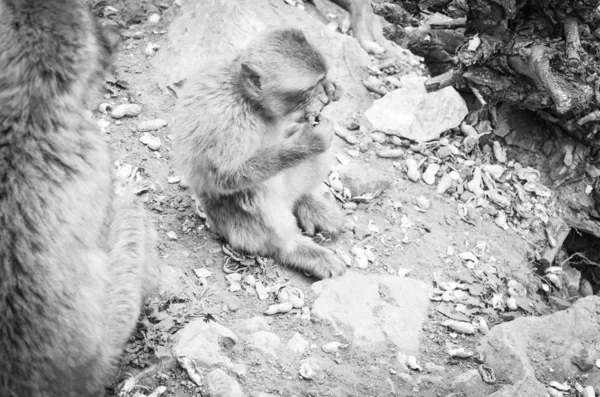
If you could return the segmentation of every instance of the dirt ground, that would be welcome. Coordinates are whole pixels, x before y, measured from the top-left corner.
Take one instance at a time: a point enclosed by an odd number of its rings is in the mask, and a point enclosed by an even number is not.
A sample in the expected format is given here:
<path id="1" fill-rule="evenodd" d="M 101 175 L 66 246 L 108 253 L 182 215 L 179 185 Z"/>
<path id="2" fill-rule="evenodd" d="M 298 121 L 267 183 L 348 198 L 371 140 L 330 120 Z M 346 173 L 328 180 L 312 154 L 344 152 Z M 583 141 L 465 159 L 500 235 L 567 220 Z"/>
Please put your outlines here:
<path id="1" fill-rule="evenodd" d="M 137 383 L 130 395 L 138 391 L 148 395 L 158 385 L 166 386 L 165 396 L 190 396 L 207 395 L 204 388 L 195 384 L 169 354 L 174 333 L 191 319 L 207 317 L 229 326 L 240 320 L 262 315 L 268 304 L 243 291 L 231 292 L 222 267 L 228 259 L 222 250 L 223 242 L 207 228 L 203 219 L 198 215 L 189 190 L 168 182 L 169 177 L 180 176 L 173 163 L 171 131 L 168 126 L 153 134 L 160 138 L 161 148 L 155 152 L 139 141 L 141 133 L 135 128 L 140 121 L 162 118 L 169 121 L 176 99 L 168 90 L 161 90 L 156 83 L 162 70 L 150 66 L 150 58 L 144 53 L 149 42 L 160 43 L 169 26 L 162 21 L 155 25 L 146 21 L 151 8 L 138 10 L 142 23 L 131 25 L 116 62 L 114 77 L 104 85 L 113 93 L 104 92 L 97 99 L 97 105 L 104 103 L 114 105 L 127 101 L 143 104 L 143 113 L 139 117 L 115 120 L 99 111 L 94 112 L 94 117 L 111 122 L 107 128 L 116 161 L 139 167 L 150 188 L 141 195 L 159 233 L 159 246 L 163 270 L 161 294 L 153 299 L 126 351 L 120 380 L 138 374 Z M 411 269 L 409 276 L 433 285 L 433 279 L 455 280 L 463 267 L 459 260 L 447 256 L 449 245 L 459 252 L 471 250 L 480 240 L 488 243 L 489 253 L 506 274 L 533 272 L 529 259 L 532 249 L 531 242 L 512 231 L 499 229 L 491 215 L 484 214 L 475 226 L 462 221 L 457 212 L 457 199 L 435 194 L 435 187 L 409 181 L 392 160 L 378 158 L 372 150 L 350 160 L 359 167 L 374 170 L 391 185 L 377 200 L 345 212 L 346 223 L 358 225 L 354 232 L 348 229 L 339 240 L 327 245 L 349 252 L 355 244 L 368 242 L 377 257 L 364 273 L 397 274 L 400 268 Z M 351 348 L 341 351 L 335 358 L 320 351 L 315 353 L 328 367 L 319 379 L 306 380 L 298 375 L 298 361 L 292 356 L 281 356 L 276 360 L 267 360 L 262 356 L 233 347 L 228 354 L 247 364 L 247 374 L 238 380 L 248 395 L 260 392 L 281 396 L 444 396 L 452 392 L 449 380 L 479 365 L 476 358 L 464 359 L 450 358 L 445 350 L 447 341 L 458 342 L 468 348 L 475 348 L 480 335 L 450 335 L 441 322 L 446 319 L 431 306 L 428 318 L 422 329 L 419 363 L 429 362 L 446 367 L 440 379 L 425 378 L 417 385 L 404 382 L 393 374 L 399 372 L 395 350 L 367 351 Z M 287 341 L 296 331 L 313 343 L 340 339 L 334 329 L 324 322 L 313 319 L 307 321 L 291 314 L 266 318 L 275 333 Z M 307 294 L 307 300 L 311 302 L 310 286 L 315 280 L 268 262 L 265 267 L 251 266 L 243 271 L 266 281 L 284 277 Z M 414 232 L 407 237 L 399 225 L 404 214 L 417 225 Z M 414 201 L 419 195 L 431 199 L 431 207 L 424 212 L 418 210 Z M 207 267 L 212 273 L 204 286 L 193 270 Z M 380 232 L 366 237 L 359 230 L 369 230 L 369 225 L 376 227 Z M 498 316 L 489 316 L 490 327 L 503 320 Z M 350 147 L 339 140 L 343 152 Z M 166 4 L 164 11 L 173 6 Z"/>

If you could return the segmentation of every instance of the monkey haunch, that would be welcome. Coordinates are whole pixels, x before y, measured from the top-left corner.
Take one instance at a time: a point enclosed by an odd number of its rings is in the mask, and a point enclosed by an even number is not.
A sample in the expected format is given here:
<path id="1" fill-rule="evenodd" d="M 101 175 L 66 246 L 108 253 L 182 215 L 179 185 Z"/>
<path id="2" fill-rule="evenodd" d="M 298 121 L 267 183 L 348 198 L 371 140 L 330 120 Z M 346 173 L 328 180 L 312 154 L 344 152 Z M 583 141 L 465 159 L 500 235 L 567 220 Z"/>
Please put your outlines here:
<path id="1" fill-rule="evenodd" d="M 112 49 L 109 40 L 81 0 L 0 0 L 0 49 L 0 216 L 0 396 L 5 397 L 77 397 L 102 395 L 124 346 L 137 320 L 143 295 L 152 287 L 156 268 L 155 235 L 143 211 L 127 192 L 114 193 L 109 146 L 92 119 L 86 116 L 85 104 L 90 89 L 108 66 Z"/>
<path id="2" fill-rule="evenodd" d="M 176 152 L 185 175 L 201 201 L 212 225 L 235 248 L 249 253 L 272 256 L 282 264 L 303 270 L 321 278 L 341 275 L 345 270 L 345 265 L 332 251 L 320 246 L 301 234 L 298 223 L 309 236 L 321 231 L 334 235 L 339 234 L 342 217 L 335 206 L 313 192 L 327 174 L 331 158 L 332 125 L 324 118 L 316 127 L 309 121 L 319 109 L 319 96 L 337 97 L 336 86 L 326 79 L 327 66 L 321 53 L 308 42 L 301 31 L 292 29 L 267 31 L 233 59 L 212 66 L 191 79 L 186 93 L 178 105 L 174 128 L 176 136 Z"/>

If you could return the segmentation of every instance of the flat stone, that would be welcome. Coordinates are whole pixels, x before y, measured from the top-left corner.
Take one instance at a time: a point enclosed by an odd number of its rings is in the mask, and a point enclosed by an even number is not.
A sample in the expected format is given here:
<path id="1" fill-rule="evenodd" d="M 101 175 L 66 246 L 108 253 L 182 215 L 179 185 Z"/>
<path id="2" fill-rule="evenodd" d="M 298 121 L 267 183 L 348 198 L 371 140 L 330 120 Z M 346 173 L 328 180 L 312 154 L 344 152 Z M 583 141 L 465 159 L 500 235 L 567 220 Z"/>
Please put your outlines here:
<path id="1" fill-rule="evenodd" d="M 271 327 L 268 323 L 265 317 L 260 316 L 256 316 L 248 319 L 238 320 L 235 324 L 235 328 L 242 332 L 248 333 L 252 333 L 260 331 L 270 331 Z"/>
<path id="2" fill-rule="evenodd" d="M 210 397 L 246 397 L 241 387 L 238 382 L 224 371 L 220 369 L 215 369 L 210 371 L 207 377 L 207 384 Z"/>
<path id="3" fill-rule="evenodd" d="M 247 340 L 247 344 L 248 348 L 261 351 L 274 357 L 277 357 L 276 349 L 280 346 L 281 342 L 280 337 L 273 333 L 266 331 L 259 331 L 248 336 Z"/>
<path id="4" fill-rule="evenodd" d="M 317 317 L 328 320 L 336 330 L 342 334 L 356 346 L 367 348 L 379 346 L 390 341 L 406 354 L 415 356 L 418 352 L 419 340 L 422 323 L 426 319 L 429 302 L 429 287 L 424 283 L 410 278 L 385 275 L 363 274 L 350 270 L 343 277 L 319 281 L 313 284 L 312 289 L 317 295 L 312 308 L 312 313 Z"/>
<path id="5" fill-rule="evenodd" d="M 345 188 L 350 190 L 352 197 L 371 194 L 375 196 L 378 196 L 390 186 L 390 182 L 388 178 L 379 171 L 371 167 L 365 167 L 364 164 L 354 162 L 343 166 L 340 170 L 340 178 Z"/>
<path id="6" fill-rule="evenodd" d="M 303 354 L 309 347 L 310 343 L 298 333 L 296 332 L 288 342 L 287 344 L 287 348 L 291 351 L 297 354 Z"/>
<path id="7" fill-rule="evenodd" d="M 497 378 L 506 380 L 509 384 L 490 396 L 497 397 L 514 396 L 519 397 L 545 395 L 546 391 L 545 385 L 536 379 L 540 378 L 561 382 L 570 377 L 580 376 L 584 373 L 572 362 L 572 358 L 586 354 L 593 359 L 598 358 L 600 349 L 600 297 L 590 296 L 576 301 L 572 307 L 547 316 L 520 318 L 494 327 L 482 340 L 479 350 L 486 358 L 486 365 L 493 369 Z M 600 372 L 590 370 L 586 384 L 600 387 Z M 532 364 L 532 359 L 545 365 Z"/>
<path id="8" fill-rule="evenodd" d="M 237 342 L 237 337 L 232 331 L 218 323 L 212 321 L 206 322 L 202 319 L 190 322 L 175 335 L 175 341 L 172 350 L 175 357 L 182 356 L 186 356 L 194 360 L 197 365 L 202 368 L 222 367 L 223 368 L 234 368 L 231 360 L 221 352 L 222 342 L 229 341 Z"/>
<path id="9" fill-rule="evenodd" d="M 401 78 L 402 87 L 392 91 L 380 99 L 374 101 L 371 107 L 365 112 L 365 116 L 372 124 L 374 129 L 419 142 L 424 142 L 436 139 L 446 130 L 459 126 L 469 111 L 464 100 L 454 88 L 447 87 L 435 92 L 427 93 L 424 84 L 427 78 L 411 74 Z"/>

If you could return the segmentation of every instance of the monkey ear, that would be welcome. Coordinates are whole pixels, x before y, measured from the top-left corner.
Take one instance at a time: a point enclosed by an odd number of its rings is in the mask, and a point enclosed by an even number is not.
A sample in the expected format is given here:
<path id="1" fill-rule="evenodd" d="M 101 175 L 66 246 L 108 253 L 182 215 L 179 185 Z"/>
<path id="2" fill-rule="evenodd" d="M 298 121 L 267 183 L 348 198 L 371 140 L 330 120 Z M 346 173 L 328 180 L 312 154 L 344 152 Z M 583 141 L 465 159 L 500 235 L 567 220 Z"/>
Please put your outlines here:
<path id="1" fill-rule="evenodd" d="M 241 73 L 242 81 L 245 87 L 252 93 L 259 93 L 262 89 L 262 83 L 259 69 L 254 65 L 246 63 L 241 63 Z"/>

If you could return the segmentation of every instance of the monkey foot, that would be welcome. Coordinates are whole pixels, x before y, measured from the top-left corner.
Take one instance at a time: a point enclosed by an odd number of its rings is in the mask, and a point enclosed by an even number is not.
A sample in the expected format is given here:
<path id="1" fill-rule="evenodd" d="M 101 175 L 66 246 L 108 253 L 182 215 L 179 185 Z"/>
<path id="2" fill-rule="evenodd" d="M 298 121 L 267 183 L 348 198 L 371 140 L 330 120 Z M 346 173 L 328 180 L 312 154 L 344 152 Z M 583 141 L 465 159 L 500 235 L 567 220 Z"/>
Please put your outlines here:
<path id="1" fill-rule="evenodd" d="M 303 271 L 307 274 L 320 279 L 335 277 L 340 276 L 345 273 L 347 266 L 334 252 L 317 244 L 307 237 L 303 236 L 298 236 L 295 246 L 292 251 L 284 252 L 280 252 L 276 260 L 286 266 Z"/>
<path id="2" fill-rule="evenodd" d="M 311 196 L 307 195 L 301 198 L 298 203 L 296 209 L 295 214 L 300 225 L 307 236 L 314 236 L 320 233 L 325 235 L 326 238 L 333 238 L 340 234 L 342 229 L 341 218 L 338 210 L 331 204 L 317 199 Z"/>
<path id="3" fill-rule="evenodd" d="M 347 268 L 346 264 L 332 252 L 330 250 L 322 262 L 317 266 L 305 272 L 310 275 L 320 279 L 336 277 L 343 275 L 346 272 Z"/>
<path id="4" fill-rule="evenodd" d="M 403 57 L 403 50 L 394 43 L 388 40 L 384 37 L 381 19 L 378 15 L 374 14 L 370 7 L 370 2 L 365 2 L 361 0 L 354 1 L 356 11 L 352 12 L 351 26 L 354 36 L 364 50 L 370 54 L 379 55 L 385 53 L 389 56 L 394 57 Z"/>

